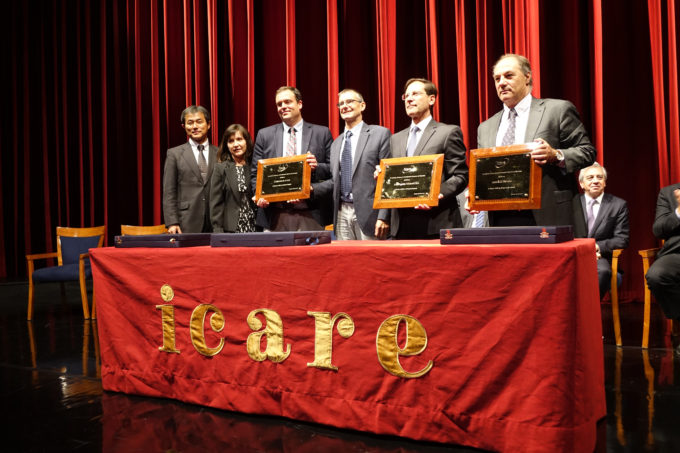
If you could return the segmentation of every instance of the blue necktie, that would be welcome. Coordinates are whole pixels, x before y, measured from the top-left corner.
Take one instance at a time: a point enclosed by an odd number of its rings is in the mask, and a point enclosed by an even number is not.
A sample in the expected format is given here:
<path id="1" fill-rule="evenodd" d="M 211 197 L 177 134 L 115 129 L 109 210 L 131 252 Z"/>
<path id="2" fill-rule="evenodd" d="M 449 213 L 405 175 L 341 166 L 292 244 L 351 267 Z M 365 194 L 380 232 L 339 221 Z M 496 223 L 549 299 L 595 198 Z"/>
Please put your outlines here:
<path id="1" fill-rule="evenodd" d="M 345 134 L 345 139 L 340 163 L 341 179 L 341 200 L 347 202 L 351 202 L 352 180 L 352 163 L 351 140 L 352 132 L 348 130 Z"/>
<path id="2" fill-rule="evenodd" d="M 417 142 L 417 134 L 419 130 L 420 130 L 418 126 L 413 126 L 410 135 L 407 147 L 407 156 L 411 158 L 414 154 L 416 148 Z"/>
<path id="3" fill-rule="evenodd" d="M 480 211 L 475 215 L 474 219 L 473 228 L 483 228 L 485 223 L 486 211 Z"/>

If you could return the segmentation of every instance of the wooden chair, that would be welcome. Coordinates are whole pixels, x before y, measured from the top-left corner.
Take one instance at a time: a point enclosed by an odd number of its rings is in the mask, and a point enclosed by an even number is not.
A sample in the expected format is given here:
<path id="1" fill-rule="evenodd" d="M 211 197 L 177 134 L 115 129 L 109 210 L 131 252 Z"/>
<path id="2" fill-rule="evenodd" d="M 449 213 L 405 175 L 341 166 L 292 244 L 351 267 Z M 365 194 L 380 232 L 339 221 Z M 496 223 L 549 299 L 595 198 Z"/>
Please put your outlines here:
<path id="1" fill-rule="evenodd" d="M 81 297 L 84 319 L 90 318 L 86 284 L 86 279 L 91 277 L 91 273 L 88 250 L 91 248 L 102 247 L 105 233 L 105 226 L 82 228 L 56 227 L 57 251 L 47 253 L 26 255 L 29 281 L 28 308 L 27 319 L 32 321 L 33 311 L 34 287 L 35 282 L 54 282 L 79 281 L 80 285 Z M 35 270 L 34 261 L 40 259 L 48 259 L 57 258 L 58 265 Z M 93 304 L 94 302 L 94 290 L 93 292 Z"/>
<path id="2" fill-rule="evenodd" d="M 616 345 L 620 348 L 622 345 L 620 321 L 618 287 L 618 266 L 619 258 L 624 249 L 615 249 L 612 253 L 612 269 L 610 285 L 610 295 L 612 306 L 612 312 Z"/>
<path id="3" fill-rule="evenodd" d="M 158 225 L 148 226 L 125 225 L 121 225 L 121 235 L 142 235 L 159 234 L 163 234 L 167 232 L 167 227 L 163 224 Z"/>
<path id="4" fill-rule="evenodd" d="M 648 287 L 646 279 L 646 275 L 650 267 L 653 260 L 660 249 L 661 248 L 643 249 L 638 252 L 642 258 L 643 264 L 644 296 L 643 330 L 642 341 L 642 348 L 647 350 L 648 346 L 650 322 L 651 298 L 651 293 Z M 668 319 L 668 331 L 673 332 L 673 325 L 672 320 Z"/>

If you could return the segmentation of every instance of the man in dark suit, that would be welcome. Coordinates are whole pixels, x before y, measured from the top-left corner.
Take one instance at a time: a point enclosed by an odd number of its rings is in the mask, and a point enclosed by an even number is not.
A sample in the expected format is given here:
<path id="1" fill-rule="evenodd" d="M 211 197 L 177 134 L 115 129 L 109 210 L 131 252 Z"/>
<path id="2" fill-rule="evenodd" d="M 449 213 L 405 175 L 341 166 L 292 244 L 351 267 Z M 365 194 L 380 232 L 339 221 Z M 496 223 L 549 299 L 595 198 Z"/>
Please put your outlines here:
<path id="1" fill-rule="evenodd" d="M 303 105 L 300 92 L 296 87 L 284 86 L 277 90 L 275 98 L 278 113 L 283 122 L 262 129 L 258 132 L 255 144 L 251 172 L 252 193 L 256 193 L 257 166 L 259 160 L 272 158 L 305 154 L 312 171 L 312 182 L 319 182 L 331 178 L 329 162 L 332 137 L 329 128 L 302 121 L 301 109 Z M 299 200 L 270 204 L 264 198 L 256 199 L 258 210 L 256 224 L 266 230 L 280 231 L 323 230 L 327 221 L 321 201 L 315 199 Z"/>
<path id="2" fill-rule="evenodd" d="M 466 151 L 461 129 L 457 126 L 440 123 L 434 120 L 431 115 L 431 108 L 435 103 L 438 92 L 436 87 L 430 80 L 414 78 L 406 82 L 402 97 L 407 115 L 412 119 L 411 126 L 393 135 L 390 140 L 393 157 L 406 157 L 439 154 L 444 154 L 444 165 L 438 206 L 419 205 L 414 208 L 392 209 L 391 222 L 391 235 L 397 239 L 415 239 L 438 238 L 440 229 L 453 228 L 462 226 L 456 195 L 465 189 L 467 184 L 468 172 L 465 156 Z"/>
<path id="3" fill-rule="evenodd" d="M 181 115 L 182 126 L 186 131 L 189 142 L 168 150 L 164 167 L 163 190 L 163 201 L 164 221 L 170 233 L 195 233 L 212 231 L 209 216 L 209 202 L 210 180 L 216 159 L 217 147 L 209 144 L 208 135 L 210 128 L 210 113 L 204 107 L 192 105 L 186 108 Z"/>
<path id="4" fill-rule="evenodd" d="M 362 94 L 352 89 L 345 89 L 339 93 L 338 107 L 341 117 L 345 122 L 345 132 L 336 138 L 331 147 L 330 164 L 332 179 L 313 185 L 313 194 L 315 198 L 333 195 L 333 222 L 335 234 L 338 240 L 385 239 L 389 230 L 389 209 L 373 210 L 373 203 L 376 185 L 376 181 L 373 175 L 375 166 L 383 159 L 391 157 L 390 148 L 390 132 L 386 127 L 364 124 L 362 114 L 366 107 Z"/>
<path id="5" fill-rule="evenodd" d="M 596 162 L 594 164 L 581 170 L 579 174 L 579 183 L 584 193 L 576 196 L 573 203 L 574 229 L 574 236 L 578 238 L 594 238 L 596 242 L 597 265 L 600 293 L 600 299 L 610 289 L 611 275 L 611 263 L 613 250 L 627 248 L 629 241 L 629 225 L 627 204 L 625 200 L 603 192 L 606 186 L 607 176 L 606 170 Z"/>
<path id="6" fill-rule="evenodd" d="M 653 232 L 656 237 L 665 241 L 654 262 L 650 267 L 646 275 L 647 285 L 668 318 L 680 321 L 680 182 L 660 189 L 657 201 L 655 220 L 653 226 Z M 675 352 L 680 354 L 680 346 Z"/>
<path id="7" fill-rule="evenodd" d="M 596 156 L 596 152 L 574 106 L 568 101 L 553 99 L 539 99 L 531 97 L 532 77 L 530 63 L 525 57 L 513 54 L 505 54 L 494 64 L 493 75 L 498 96 L 504 105 L 504 109 L 478 126 L 478 148 L 487 148 L 522 143 L 533 142 L 532 159 L 542 167 L 542 208 L 531 211 L 490 211 L 490 222 L 492 226 L 535 225 L 573 225 L 572 200 L 578 191 L 574 175 L 576 171 L 593 163 Z"/>

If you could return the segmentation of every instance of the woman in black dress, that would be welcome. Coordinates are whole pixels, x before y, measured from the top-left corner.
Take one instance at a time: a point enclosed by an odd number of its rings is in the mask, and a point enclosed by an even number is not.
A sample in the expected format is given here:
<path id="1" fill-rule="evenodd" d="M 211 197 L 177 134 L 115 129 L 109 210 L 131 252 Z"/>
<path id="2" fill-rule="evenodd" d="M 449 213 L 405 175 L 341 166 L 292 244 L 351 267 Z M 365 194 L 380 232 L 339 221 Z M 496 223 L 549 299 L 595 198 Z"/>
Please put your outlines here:
<path id="1" fill-rule="evenodd" d="M 210 213 L 213 232 L 219 233 L 224 232 L 255 232 L 255 205 L 252 201 L 252 195 L 250 185 L 250 167 L 253 151 L 253 142 L 247 129 L 239 124 L 232 124 L 224 132 L 217 156 L 217 160 L 211 180 L 210 205 Z"/>

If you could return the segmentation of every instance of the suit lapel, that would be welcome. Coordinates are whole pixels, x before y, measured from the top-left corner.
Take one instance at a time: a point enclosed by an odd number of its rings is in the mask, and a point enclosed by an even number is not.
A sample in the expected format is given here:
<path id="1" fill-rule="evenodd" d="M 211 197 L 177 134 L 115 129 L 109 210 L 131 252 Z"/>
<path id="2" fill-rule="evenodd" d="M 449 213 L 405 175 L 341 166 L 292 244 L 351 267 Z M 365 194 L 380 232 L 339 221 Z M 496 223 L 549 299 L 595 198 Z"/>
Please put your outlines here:
<path id="1" fill-rule="evenodd" d="M 605 192 L 597 215 L 594 222 L 592 231 L 589 237 L 595 237 L 602 223 L 602 219 L 604 219 L 609 216 L 609 212 L 611 211 L 612 207 L 611 200 Z"/>
<path id="2" fill-rule="evenodd" d="M 303 141 L 302 143 L 301 154 L 306 154 L 309 149 L 310 149 L 310 145 L 312 133 L 312 126 L 307 123 L 303 121 L 303 132 L 302 137 Z"/>
<path id="3" fill-rule="evenodd" d="M 358 163 L 360 160 L 369 138 L 370 134 L 370 127 L 364 123 L 357 144 L 357 149 L 355 150 L 352 162 L 352 174 L 354 174 L 356 170 Z"/>
<path id="4" fill-rule="evenodd" d="M 414 152 L 414 156 L 418 156 L 421 155 L 428 142 L 435 133 L 437 127 L 439 123 L 432 119 L 424 130 L 420 140 Z"/>
<path id="5" fill-rule="evenodd" d="M 536 138 L 535 136 L 538 129 L 544 113 L 545 109 L 544 103 L 541 99 L 537 99 L 532 97 L 528 121 L 524 139 L 523 143 L 527 143 L 532 141 Z"/>
<path id="6" fill-rule="evenodd" d="M 202 177 L 199 168 L 191 146 L 188 142 L 183 145 L 182 156 L 185 162 L 190 169 L 194 172 L 198 179 L 202 181 Z"/>
<path id="7" fill-rule="evenodd" d="M 339 164 L 341 156 L 343 139 L 342 140 L 342 134 L 331 144 L 331 160 L 330 162 L 332 175 L 339 175 L 340 167 L 339 169 Z"/>
<path id="8" fill-rule="evenodd" d="M 279 123 L 275 130 L 274 138 L 274 142 L 275 155 L 269 157 L 283 157 L 283 138 L 286 133 L 287 135 L 287 129 L 284 129 L 283 124 Z"/>
<path id="9" fill-rule="evenodd" d="M 216 156 L 218 149 L 215 145 L 209 145 L 208 150 L 209 148 L 208 157 L 208 171 L 206 181 L 204 181 L 204 186 L 210 181 L 215 166 L 216 160 Z"/>
<path id="10" fill-rule="evenodd" d="M 392 149 L 393 157 L 406 157 L 406 150 L 409 133 L 409 129 L 404 129 L 398 133 L 393 136 L 394 145 L 395 145 Z"/>
<path id="11" fill-rule="evenodd" d="M 239 193 L 238 186 L 237 176 L 237 172 L 235 164 L 231 161 L 227 161 L 225 166 L 226 178 L 232 193 L 235 195 Z M 234 197 L 238 199 L 237 195 Z"/>

